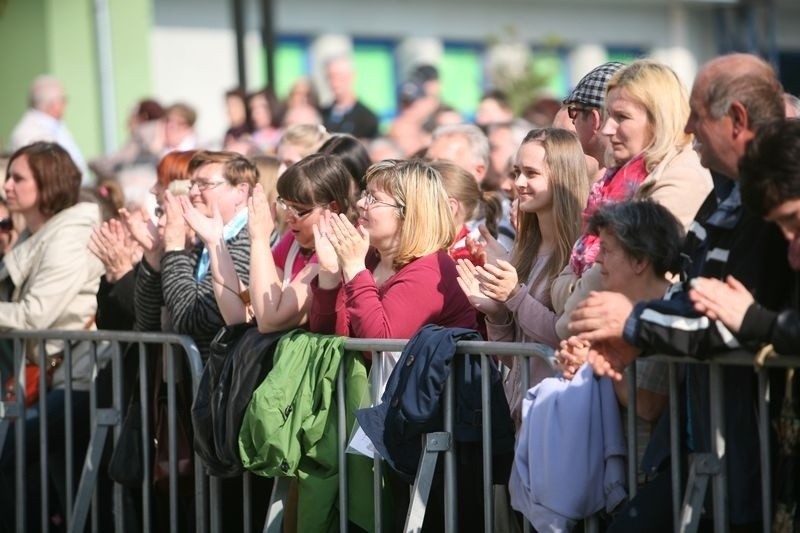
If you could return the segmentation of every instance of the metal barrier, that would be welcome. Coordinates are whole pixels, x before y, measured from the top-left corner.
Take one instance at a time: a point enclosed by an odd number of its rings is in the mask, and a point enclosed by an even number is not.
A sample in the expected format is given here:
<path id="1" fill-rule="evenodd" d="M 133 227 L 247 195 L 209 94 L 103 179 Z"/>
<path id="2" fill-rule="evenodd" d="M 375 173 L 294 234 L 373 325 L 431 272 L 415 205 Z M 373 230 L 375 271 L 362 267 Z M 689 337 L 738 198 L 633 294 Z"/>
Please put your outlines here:
<path id="1" fill-rule="evenodd" d="M 148 346 L 158 346 L 166 356 L 168 423 L 170 531 L 178 531 L 178 493 L 176 425 L 176 348 L 183 353 L 191 374 L 192 392 L 196 393 L 202 365 L 196 346 L 188 337 L 169 334 L 120 332 L 33 331 L 0 333 L 0 338 L 13 341 L 17 402 L 0 402 L 0 450 L 5 443 L 11 423 L 27 418 L 23 398 L 25 379 L 23 360 L 24 344 L 34 342 L 42 352 L 46 340 L 65 340 L 64 365 L 70 369 L 76 342 L 88 343 L 92 374 L 89 403 L 91 435 L 77 491 L 73 490 L 75 475 L 71 464 L 75 454 L 71 439 L 66 439 L 66 521 L 69 531 L 98 530 L 98 482 L 101 458 L 112 427 L 114 444 L 119 440 L 124 410 L 122 345 L 138 356 L 144 466 L 153 463 L 149 455 L 148 388 L 145 356 Z M 706 484 L 712 482 L 715 530 L 727 530 L 725 444 L 722 402 L 722 365 L 753 365 L 753 357 L 744 354 L 703 361 L 663 357 L 653 358 L 669 363 L 673 514 L 676 531 L 696 531 Z M 695 457 L 684 501 L 682 490 L 677 368 L 681 364 L 705 364 L 710 368 L 711 418 L 715 448 L 710 455 Z M 456 507 L 456 460 L 452 442 L 454 403 L 454 378 L 451 373 L 445 389 L 443 432 L 428 436 L 413 493 L 407 523 L 409 530 L 417 530 L 424 517 L 426 495 L 438 455 L 444 456 L 444 481 L 445 527 L 448 532 L 459 531 Z M 769 445 L 769 385 L 766 373 L 769 367 L 800 367 L 800 356 L 768 359 L 764 367 L 758 369 L 760 459 L 762 480 L 763 531 L 771 530 L 771 488 Z M 195 455 L 194 472 L 195 529 L 201 532 L 222 532 L 219 479 L 205 475 L 201 460 Z M 457 354 L 479 355 L 484 376 L 488 376 L 491 356 L 521 356 L 524 382 L 530 374 L 530 357 L 549 359 L 553 351 L 543 345 L 465 341 L 457 344 Z M 495 510 L 493 504 L 490 383 L 484 378 L 482 389 L 484 531 L 493 531 Z M 26 455 L 32 448 L 26 446 L 25 424 L 15 424 L 15 485 L 16 531 L 26 531 Z M 344 379 L 340 372 L 337 390 L 339 461 L 340 466 L 339 487 L 340 531 L 348 530 L 347 472 L 345 452 L 348 436 L 345 424 Z M 49 528 L 47 417 L 47 405 L 43 394 L 38 403 L 40 436 L 41 528 L 46 532 Z M 407 340 L 347 339 L 346 349 L 373 353 L 373 361 L 379 362 L 383 351 L 400 352 Z M 151 507 L 152 473 L 147 467 L 143 473 L 141 509 L 143 531 L 150 531 L 153 511 Z M 97 377 L 103 365 L 110 365 L 112 396 L 111 406 L 97 406 Z M 280 500 L 285 483 L 277 482 L 263 531 L 280 530 Z M 125 512 L 122 487 L 115 483 L 113 491 L 114 529 L 124 531 Z M 249 518 L 251 507 L 250 478 L 247 473 L 242 480 L 245 491 L 243 506 L 244 526 L 249 532 L 255 529 Z M 629 373 L 629 422 L 635 421 L 635 372 Z M 65 400 L 65 435 L 73 432 L 73 409 L 70 393 Z M 383 463 L 378 457 L 374 463 L 374 494 L 381 495 Z M 382 522 L 381 497 L 374 498 L 375 532 L 389 529 Z M 630 497 L 636 494 L 637 466 L 634 459 L 628 469 Z M 378 402 L 381 364 L 373 364 L 373 402 Z M 635 423 L 628 423 L 630 458 L 636 458 Z M 598 520 L 592 516 L 585 521 L 585 531 L 598 531 Z M 74 390 L 72 381 L 67 372 L 66 391 Z M 39 385 L 45 390 L 44 374 Z"/>
<path id="2" fill-rule="evenodd" d="M 35 343 L 37 356 L 42 360 L 46 341 L 64 341 L 63 367 L 71 370 L 75 351 L 82 350 L 90 358 L 91 380 L 89 391 L 89 421 L 91 433 L 76 494 L 74 488 L 75 474 L 73 466 L 75 452 L 71 438 L 66 438 L 64 443 L 66 459 L 64 519 L 69 531 L 84 531 L 91 506 L 91 530 L 97 532 L 99 516 L 97 485 L 102 456 L 107 443 L 109 430 L 113 428 L 113 441 L 115 445 L 120 436 L 123 413 L 123 343 L 130 350 L 137 346 L 141 406 L 143 465 L 152 465 L 149 449 L 151 434 L 147 415 L 149 411 L 146 363 L 146 348 L 153 345 L 163 349 L 166 363 L 168 414 L 168 430 L 170 525 L 172 531 L 178 531 L 178 507 L 176 419 L 176 348 L 183 352 L 190 370 L 192 382 L 192 396 L 196 392 L 202 365 L 196 345 L 189 337 L 169 334 L 99 331 L 52 331 L 0 332 L 0 339 L 8 339 L 13 343 L 16 402 L 0 401 L 0 450 L 4 447 L 11 423 L 25 420 L 32 410 L 25 408 L 24 395 L 26 384 L 24 357 L 26 344 Z M 41 394 L 38 401 L 40 480 L 41 530 L 49 531 L 49 460 L 52 450 L 48 449 L 47 394 Z M 26 442 L 25 424 L 14 423 L 16 532 L 26 532 L 26 454 L 30 449 Z M 195 457 L 195 502 L 197 531 L 207 532 L 205 484 L 205 476 L 199 459 Z M 65 436 L 73 436 L 75 415 L 81 416 L 86 413 L 76 412 L 73 405 L 74 387 L 72 373 L 67 371 L 65 375 Z M 142 493 L 142 522 L 144 531 L 151 530 L 152 514 L 150 492 L 152 484 L 152 470 L 146 466 L 143 470 Z M 112 385 L 111 406 L 97 407 L 98 374 L 108 364 Z M 113 491 L 114 526 L 116 531 L 125 531 L 122 486 L 115 483 Z M 45 372 L 40 373 L 40 391 L 46 391 Z"/>

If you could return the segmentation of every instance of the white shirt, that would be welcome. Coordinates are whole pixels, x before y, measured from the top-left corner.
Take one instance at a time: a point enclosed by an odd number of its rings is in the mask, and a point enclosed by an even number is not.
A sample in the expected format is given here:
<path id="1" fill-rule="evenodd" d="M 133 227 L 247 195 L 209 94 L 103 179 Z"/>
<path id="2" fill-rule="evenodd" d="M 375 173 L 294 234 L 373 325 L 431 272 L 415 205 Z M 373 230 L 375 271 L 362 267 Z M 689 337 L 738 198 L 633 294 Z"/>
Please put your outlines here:
<path id="1" fill-rule="evenodd" d="M 28 109 L 12 132 L 10 140 L 10 148 L 13 152 L 22 147 L 37 141 L 56 142 L 66 150 L 82 173 L 82 185 L 90 184 L 90 177 L 85 160 L 76 142 L 64 123 L 41 111 L 34 109 Z"/>

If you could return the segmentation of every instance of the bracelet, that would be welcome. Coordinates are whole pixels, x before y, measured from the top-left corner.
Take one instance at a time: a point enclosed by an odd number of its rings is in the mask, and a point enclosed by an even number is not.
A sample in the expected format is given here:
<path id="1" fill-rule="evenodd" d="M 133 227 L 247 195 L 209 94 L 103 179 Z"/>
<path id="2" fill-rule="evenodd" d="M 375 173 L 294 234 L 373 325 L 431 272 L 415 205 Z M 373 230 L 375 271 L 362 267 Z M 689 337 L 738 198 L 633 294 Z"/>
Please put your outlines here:
<path id="1" fill-rule="evenodd" d="M 213 281 L 225 289 L 234 294 L 240 299 L 245 306 L 250 304 L 250 297 L 249 288 L 246 288 L 240 291 L 236 291 L 228 286 L 223 282 L 212 276 Z"/>

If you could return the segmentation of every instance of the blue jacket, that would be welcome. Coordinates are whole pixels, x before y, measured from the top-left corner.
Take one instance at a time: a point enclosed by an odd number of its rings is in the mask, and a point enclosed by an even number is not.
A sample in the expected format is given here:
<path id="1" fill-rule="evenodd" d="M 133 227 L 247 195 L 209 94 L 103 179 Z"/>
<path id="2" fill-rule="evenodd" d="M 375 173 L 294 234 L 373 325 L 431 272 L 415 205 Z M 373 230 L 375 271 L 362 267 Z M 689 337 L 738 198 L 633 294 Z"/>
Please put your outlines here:
<path id="1" fill-rule="evenodd" d="M 421 434 L 444 430 L 442 395 L 451 369 L 455 369 L 455 400 L 454 441 L 480 443 L 482 435 L 481 406 L 481 366 L 479 356 L 460 356 L 454 360 L 457 342 L 463 340 L 483 340 L 474 330 L 425 325 L 408 342 L 387 383 L 381 402 L 378 406 L 356 411 L 358 421 L 381 455 L 393 469 L 409 481 L 414 478 L 422 450 Z M 491 372 L 492 439 L 494 455 L 512 453 L 514 442 L 514 429 L 498 369 L 492 361 Z M 507 473 L 495 472 L 495 478 L 505 482 Z"/>

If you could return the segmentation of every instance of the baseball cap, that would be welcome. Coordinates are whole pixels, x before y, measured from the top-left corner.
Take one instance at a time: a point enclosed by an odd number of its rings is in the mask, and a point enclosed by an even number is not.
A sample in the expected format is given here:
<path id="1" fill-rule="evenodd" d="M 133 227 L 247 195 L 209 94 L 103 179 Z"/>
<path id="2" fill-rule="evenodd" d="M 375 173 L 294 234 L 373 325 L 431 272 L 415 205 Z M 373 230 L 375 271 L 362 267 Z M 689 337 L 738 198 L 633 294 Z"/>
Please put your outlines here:
<path id="1" fill-rule="evenodd" d="M 583 105 L 597 108 L 601 108 L 604 103 L 604 98 L 609 79 L 618 71 L 627 65 L 623 63 L 619 62 L 607 62 L 593 69 L 581 79 L 569 95 L 563 101 L 564 104 L 578 103 Z"/>

